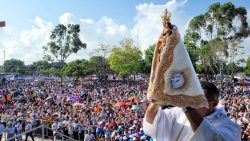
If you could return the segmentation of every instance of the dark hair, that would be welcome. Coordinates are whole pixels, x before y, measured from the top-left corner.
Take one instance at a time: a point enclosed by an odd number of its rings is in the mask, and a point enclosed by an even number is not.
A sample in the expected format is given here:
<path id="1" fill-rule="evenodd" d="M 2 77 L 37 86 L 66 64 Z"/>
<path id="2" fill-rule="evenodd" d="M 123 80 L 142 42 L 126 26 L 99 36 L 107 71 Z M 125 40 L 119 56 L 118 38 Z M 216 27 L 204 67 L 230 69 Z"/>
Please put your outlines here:
<path id="1" fill-rule="evenodd" d="M 200 84 L 201 82 L 201 86 L 204 91 L 205 89 L 204 93 L 205 91 L 205 96 L 207 100 L 216 99 L 214 98 L 218 99 L 219 95 L 219 91 L 217 87 L 212 83 L 211 82 L 201 81 Z"/>

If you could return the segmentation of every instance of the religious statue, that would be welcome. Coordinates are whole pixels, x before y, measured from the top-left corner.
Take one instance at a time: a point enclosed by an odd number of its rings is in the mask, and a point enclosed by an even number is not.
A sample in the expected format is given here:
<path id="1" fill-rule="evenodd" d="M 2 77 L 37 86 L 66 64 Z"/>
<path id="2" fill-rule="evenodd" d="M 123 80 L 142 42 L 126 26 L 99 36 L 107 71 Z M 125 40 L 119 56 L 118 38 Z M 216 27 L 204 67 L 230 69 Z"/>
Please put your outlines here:
<path id="1" fill-rule="evenodd" d="M 171 13 L 165 10 L 162 16 L 162 23 L 164 28 L 156 44 L 153 58 L 148 91 L 147 95 L 148 99 L 154 100 L 157 104 L 164 105 L 172 105 L 182 107 L 186 107 L 188 106 L 196 108 L 207 106 L 207 102 L 197 76 L 195 72 L 188 54 L 186 49 L 180 37 L 177 27 L 170 22 L 171 17 Z"/>

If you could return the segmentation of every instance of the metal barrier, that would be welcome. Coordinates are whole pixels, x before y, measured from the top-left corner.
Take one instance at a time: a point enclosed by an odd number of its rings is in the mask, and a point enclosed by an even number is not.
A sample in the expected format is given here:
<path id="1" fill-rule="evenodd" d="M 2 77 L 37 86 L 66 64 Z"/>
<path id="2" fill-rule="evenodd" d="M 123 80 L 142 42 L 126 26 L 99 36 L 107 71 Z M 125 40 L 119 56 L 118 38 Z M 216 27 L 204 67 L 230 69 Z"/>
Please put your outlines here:
<path id="1" fill-rule="evenodd" d="M 44 130 L 46 129 L 51 130 L 55 133 L 59 135 L 65 139 L 62 140 L 66 139 L 64 140 L 71 141 L 78 141 L 76 140 L 75 140 L 72 138 L 61 133 L 46 126 L 42 125 L 40 126 L 39 126 L 30 130 L 14 136 L 15 137 L 12 137 L 4 140 L 6 141 L 10 141 L 14 139 L 18 138 L 18 136 L 20 136 L 21 134 L 21 136 L 28 133 L 32 132 L 38 129 L 42 129 L 42 135 L 41 140 L 44 141 L 45 137 Z M 6 134 L 5 137 L 7 136 Z"/>
<path id="2" fill-rule="evenodd" d="M 36 126 L 35 125 L 33 129 L 32 127 L 32 130 L 24 132 L 21 133 L 22 136 L 27 133 L 32 132 L 35 137 L 38 137 L 42 139 L 40 140 L 44 140 L 46 138 L 50 138 L 50 140 L 55 137 L 54 136 L 53 132 L 60 136 L 68 140 L 73 140 L 73 141 L 82 140 L 84 139 L 84 136 L 87 130 L 90 130 L 95 131 L 96 125 L 90 125 L 82 124 L 81 126 L 85 127 L 83 128 L 85 129 L 76 131 L 76 133 L 74 137 L 74 139 L 73 138 L 66 135 L 65 134 L 54 130 L 49 127 L 51 125 L 49 124 L 45 124 L 48 122 L 45 120 L 40 120 L 40 125 Z M 15 136 L 8 139 L 7 138 L 7 133 L 4 133 L 2 137 L 4 141 L 8 141 L 12 140 L 16 138 L 18 138 L 19 135 L 17 134 L 13 135 Z M 27 124 L 26 118 L 20 117 L 18 118 L 21 120 L 22 120 L 23 131 L 26 131 L 24 130 Z M 0 114 L 0 118 L 5 117 L 5 122 L 8 121 L 11 116 L 10 115 Z"/>

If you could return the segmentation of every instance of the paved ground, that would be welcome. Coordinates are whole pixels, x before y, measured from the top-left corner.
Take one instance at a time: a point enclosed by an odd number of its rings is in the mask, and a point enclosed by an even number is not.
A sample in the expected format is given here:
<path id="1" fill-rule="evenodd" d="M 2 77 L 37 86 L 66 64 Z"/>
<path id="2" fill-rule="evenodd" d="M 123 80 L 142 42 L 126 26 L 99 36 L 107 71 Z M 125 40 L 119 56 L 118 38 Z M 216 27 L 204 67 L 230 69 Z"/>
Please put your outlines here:
<path id="1" fill-rule="evenodd" d="M 42 140 L 41 138 L 35 137 L 34 136 L 34 140 L 37 141 L 52 141 L 52 139 L 46 139 Z M 32 141 L 32 140 L 29 136 L 27 140 L 28 141 Z M 24 141 L 26 136 L 24 134 L 23 137 L 23 141 Z"/>
<path id="2" fill-rule="evenodd" d="M 35 137 L 34 136 L 34 140 L 37 141 L 52 141 L 52 139 L 46 139 L 42 140 L 41 138 Z M 6 139 L 5 134 L 2 138 L 2 141 L 6 141 Z M 23 141 L 25 141 L 25 139 L 26 135 L 23 135 L 22 137 Z M 32 140 L 29 136 L 27 140 L 28 141 L 32 141 Z"/>

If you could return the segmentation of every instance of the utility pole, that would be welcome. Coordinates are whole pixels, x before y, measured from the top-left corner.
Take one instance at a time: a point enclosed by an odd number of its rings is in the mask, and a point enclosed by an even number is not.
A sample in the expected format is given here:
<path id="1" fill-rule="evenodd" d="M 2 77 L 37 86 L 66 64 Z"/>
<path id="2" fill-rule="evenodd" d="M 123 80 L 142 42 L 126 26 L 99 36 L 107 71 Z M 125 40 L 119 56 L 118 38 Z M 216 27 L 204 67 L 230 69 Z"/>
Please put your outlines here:
<path id="1" fill-rule="evenodd" d="M 5 61 L 5 50 L 2 52 L 4 53 L 4 57 L 3 68 L 3 72 L 5 73 L 4 63 Z"/>
<path id="2" fill-rule="evenodd" d="M 5 27 L 5 21 L 0 21 L 0 27 Z M 5 49 L 4 51 L 4 63 L 5 61 Z M 3 64 L 3 72 L 5 72 L 5 69 Z"/>
<path id="3" fill-rule="evenodd" d="M 4 63 L 5 61 L 5 50 L 3 51 L 4 55 Z"/>

